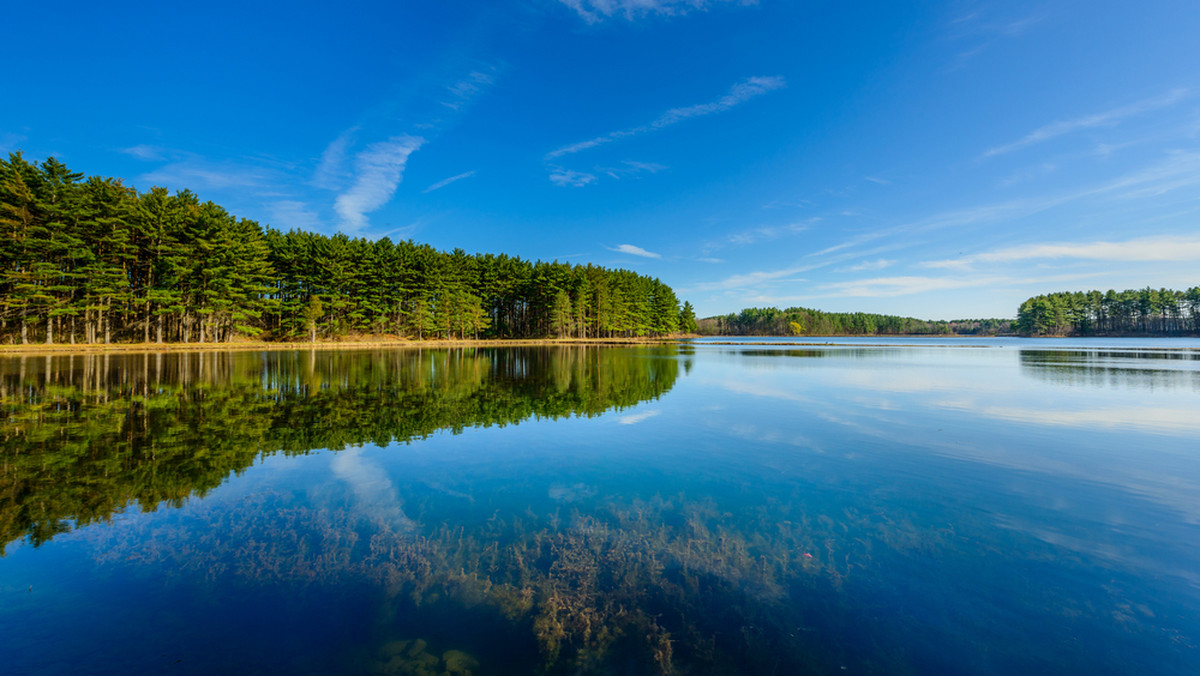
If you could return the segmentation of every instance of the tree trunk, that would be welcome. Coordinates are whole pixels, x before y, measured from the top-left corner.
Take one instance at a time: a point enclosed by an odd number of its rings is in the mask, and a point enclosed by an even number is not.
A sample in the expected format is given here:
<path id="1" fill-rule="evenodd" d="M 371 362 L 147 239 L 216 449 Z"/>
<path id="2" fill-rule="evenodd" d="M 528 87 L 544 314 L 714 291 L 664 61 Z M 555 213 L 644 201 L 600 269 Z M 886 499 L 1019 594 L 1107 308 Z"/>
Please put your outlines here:
<path id="1" fill-rule="evenodd" d="M 46 328 L 46 337 L 45 344 L 49 345 L 53 345 L 53 337 L 54 325 L 55 317 L 47 317 Z"/>
<path id="2" fill-rule="evenodd" d="M 21 319 L 21 344 L 24 345 L 28 344 L 28 325 L 27 318 L 23 315 Z"/>
<path id="3" fill-rule="evenodd" d="M 163 315 L 159 314 L 157 317 L 156 338 L 156 342 L 160 345 L 163 341 Z"/>

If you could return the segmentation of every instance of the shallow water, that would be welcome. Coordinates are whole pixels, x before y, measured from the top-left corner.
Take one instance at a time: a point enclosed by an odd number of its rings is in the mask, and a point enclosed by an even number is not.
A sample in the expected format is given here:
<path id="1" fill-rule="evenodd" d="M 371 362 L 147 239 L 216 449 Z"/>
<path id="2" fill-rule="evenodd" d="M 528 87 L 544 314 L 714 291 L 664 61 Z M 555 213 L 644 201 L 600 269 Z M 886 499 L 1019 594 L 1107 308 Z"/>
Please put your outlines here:
<path id="1" fill-rule="evenodd" d="M 0 664 L 10 673 L 679 673 L 1200 673 L 1200 355 L 1198 342 L 966 340 L 964 350 L 912 339 L 887 345 L 850 340 L 827 346 L 694 344 L 652 348 L 546 348 L 56 356 L 0 359 L 0 395 L 5 409 L 0 474 Z"/>

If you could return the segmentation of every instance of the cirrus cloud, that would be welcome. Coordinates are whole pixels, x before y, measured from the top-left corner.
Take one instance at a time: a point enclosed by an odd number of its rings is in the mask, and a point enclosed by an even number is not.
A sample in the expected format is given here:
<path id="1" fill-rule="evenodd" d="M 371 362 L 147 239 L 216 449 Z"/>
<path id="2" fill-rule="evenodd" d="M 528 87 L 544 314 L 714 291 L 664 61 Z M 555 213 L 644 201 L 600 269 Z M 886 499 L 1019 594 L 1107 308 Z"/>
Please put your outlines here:
<path id="1" fill-rule="evenodd" d="M 615 247 L 611 247 L 610 250 L 622 253 L 643 257 L 656 259 L 661 258 L 661 254 L 648 251 L 640 247 L 630 244 L 621 244 Z"/>
<path id="2" fill-rule="evenodd" d="M 350 230 L 359 230 L 367 224 L 366 214 L 381 208 L 389 201 L 401 181 L 408 157 L 424 143 L 424 138 L 407 135 L 401 135 L 370 145 L 356 156 L 354 162 L 354 174 L 352 186 L 337 197 L 334 208 L 341 220 L 340 226 Z"/>

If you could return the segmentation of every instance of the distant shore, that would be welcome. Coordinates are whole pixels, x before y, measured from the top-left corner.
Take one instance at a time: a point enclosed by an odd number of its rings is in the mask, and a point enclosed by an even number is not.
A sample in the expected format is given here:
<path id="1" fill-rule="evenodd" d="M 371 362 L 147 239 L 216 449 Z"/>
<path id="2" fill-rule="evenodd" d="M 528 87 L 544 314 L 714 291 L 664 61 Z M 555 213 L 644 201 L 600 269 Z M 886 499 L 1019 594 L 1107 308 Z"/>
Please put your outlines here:
<path id="1" fill-rule="evenodd" d="M 681 339 L 697 337 L 693 335 L 675 335 L 653 338 L 645 337 L 623 338 L 554 338 L 532 339 L 437 339 L 417 340 L 383 337 L 310 342 L 282 342 L 250 341 L 191 343 L 69 343 L 0 345 L 0 357 L 9 356 L 115 353 L 225 351 L 328 350 L 344 349 L 403 348 L 428 349 L 478 347 L 646 345 L 670 344 Z"/>

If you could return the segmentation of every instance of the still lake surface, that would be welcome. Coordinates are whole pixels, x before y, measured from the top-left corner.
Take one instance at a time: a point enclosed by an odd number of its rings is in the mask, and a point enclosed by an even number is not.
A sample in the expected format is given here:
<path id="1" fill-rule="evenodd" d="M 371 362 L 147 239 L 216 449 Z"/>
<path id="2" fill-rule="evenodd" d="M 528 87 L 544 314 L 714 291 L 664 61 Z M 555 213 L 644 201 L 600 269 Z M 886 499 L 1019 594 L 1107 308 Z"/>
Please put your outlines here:
<path id="1" fill-rule="evenodd" d="M 0 359 L 0 547 L 0 673 L 25 673 L 766 674 L 1062 674 L 1200 674 L 1200 340 L 865 339 L 810 345 L 720 339 L 657 347 L 574 347 L 238 352 L 10 357 Z"/>

